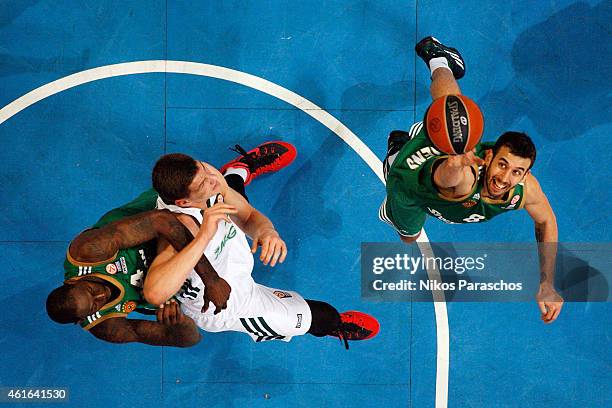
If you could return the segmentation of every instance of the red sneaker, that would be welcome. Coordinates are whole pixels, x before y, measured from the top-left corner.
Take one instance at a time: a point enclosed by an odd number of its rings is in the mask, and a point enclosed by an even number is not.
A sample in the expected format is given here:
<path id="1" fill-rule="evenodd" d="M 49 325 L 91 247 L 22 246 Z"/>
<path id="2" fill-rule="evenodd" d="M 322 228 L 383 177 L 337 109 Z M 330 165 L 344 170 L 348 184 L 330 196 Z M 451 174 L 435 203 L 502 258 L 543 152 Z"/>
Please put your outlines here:
<path id="1" fill-rule="evenodd" d="M 378 334 L 380 327 L 379 323 L 373 316 L 357 311 L 348 311 L 340 314 L 341 320 L 340 326 L 331 336 L 337 337 L 344 342 L 345 348 L 348 349 L 348 340 L 364 340 L 372 338 Z"/>
<path id="2" fill-rule="evenodd" d="M 280 141 L 273 141 L 264 143 L 247 152 L 239 145 L 235 145 L 234 151 L 241 155 L 223 166 L 220 171 L 223 175 L 229 167 L 242 168 L 247 170 L 247 178 L 244 184 L 247 185 L 254 179 L 263 174 L 277 171 L 289 165 L 295 158 L 297 154 L 296 148 L 289 143 Z"/>

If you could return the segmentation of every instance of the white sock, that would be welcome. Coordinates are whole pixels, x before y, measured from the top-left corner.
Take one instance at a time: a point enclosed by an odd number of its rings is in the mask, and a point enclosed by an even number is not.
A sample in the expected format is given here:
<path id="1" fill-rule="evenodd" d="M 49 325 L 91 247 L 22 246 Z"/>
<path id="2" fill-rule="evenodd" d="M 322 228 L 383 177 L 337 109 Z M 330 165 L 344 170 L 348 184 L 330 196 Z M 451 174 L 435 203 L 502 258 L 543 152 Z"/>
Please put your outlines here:
<path id="1" fill-rule="evenodd" d="M 450 70 L 447 59 L 444 57 L 435 57 L 437 58 L 433 58 L 429 61 L 429 65 L 432 76 L 435 70 L 439 68 L 445 68 Z"/>
<path id="2" fill-rule="evenodd" d="M 226 175 L 235 174 L 239 175 L 243 180 L 245 183 L 247 178 L 248 174 L 247 170 L 245 168 L 235 167 L 229 167 L 225 172 L 223 175 L 226 176 Z"/>

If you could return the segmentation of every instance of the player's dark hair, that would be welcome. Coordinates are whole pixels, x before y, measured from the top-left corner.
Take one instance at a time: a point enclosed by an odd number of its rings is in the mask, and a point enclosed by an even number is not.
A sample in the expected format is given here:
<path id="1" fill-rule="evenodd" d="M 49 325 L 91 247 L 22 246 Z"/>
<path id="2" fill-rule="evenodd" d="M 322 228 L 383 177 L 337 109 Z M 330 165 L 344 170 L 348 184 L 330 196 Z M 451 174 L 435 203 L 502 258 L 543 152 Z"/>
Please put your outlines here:
<path id="1" fill-rule="evenodd" d="M 153 188 L 157 191 L 159 195 L 166 204 L 173 205 L 176 200 L 187 198 L 189 194 L 189 187 L 197 171 L 197 162 L 191 157 L 187 155 L 179 153 L 163 155 L 157 162 L 153 168 L 152 177 Z"/>
<path id="2" fill-rule="evenodd" d="M 520 157 L 530 159 L 531 163 L 528 170 L 533 166 L 536 158 L 536 148 L 532 140 L 527 134 L 522 132 L 509 131 L 502 134 L 497 140 L 493 148 L 493 153 L 495 156 L 502 146 L 507 146 L 512 154 Z"/>
<path id="3" fill-rule="evenodd" d="M 66 285 L 66 284 L 53 290 L 48 296 L 46 302 L 46 307 L 47 313 L 52 320 L 60 324 L 75 323 L 81 320 L 77 314 L 77 308 L 76 299 L 71 292 L 71 285 Z"/>

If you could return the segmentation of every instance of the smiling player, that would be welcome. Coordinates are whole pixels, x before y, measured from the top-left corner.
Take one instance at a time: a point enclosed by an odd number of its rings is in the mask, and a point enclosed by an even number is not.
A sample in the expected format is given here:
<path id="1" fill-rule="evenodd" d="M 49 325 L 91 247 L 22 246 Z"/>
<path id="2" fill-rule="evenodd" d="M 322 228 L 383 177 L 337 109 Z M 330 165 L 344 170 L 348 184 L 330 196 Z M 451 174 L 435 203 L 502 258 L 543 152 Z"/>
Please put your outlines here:
<path id="1" fill-rule="evenodd" d="M 556 319 L 563 305 L 563 300 L 554 289 L 553 280 L 557 248 L 558 234 L 555 215 L 537 180 L 530 172 L 536 157 L 536 148 L 528 135 L 518 132 L 507 132 L 501 135 L 495 143 L 479 143 L 474 150 L 461 155 L 446 155 L 434 148 L 421 121 L 413 125 L 409 132 L 395 131 L 390 133 L 387 155 L 384 161 L 387 195 L 379 211 L 379 218 L 396 229 L 402 241 L 409 243 L 417 240 L 428 214 L 444 222 L 453 224 L 484 222 L 504 212 L 525 209 L 534 221 L 536 239 L 538 243 L 541 269 L 540 286 L 537 299 L 544 322 L 550 323 Z M 416 47 L 417 53 L 431 69 L 431 95 L 434 100 L 445 95 L 460 95 L 460 90 L 456 80 L 464 76 L 466 66 L 457 50 L 443 45 L 433 37 L 427 37 L 419 42 Z"/>

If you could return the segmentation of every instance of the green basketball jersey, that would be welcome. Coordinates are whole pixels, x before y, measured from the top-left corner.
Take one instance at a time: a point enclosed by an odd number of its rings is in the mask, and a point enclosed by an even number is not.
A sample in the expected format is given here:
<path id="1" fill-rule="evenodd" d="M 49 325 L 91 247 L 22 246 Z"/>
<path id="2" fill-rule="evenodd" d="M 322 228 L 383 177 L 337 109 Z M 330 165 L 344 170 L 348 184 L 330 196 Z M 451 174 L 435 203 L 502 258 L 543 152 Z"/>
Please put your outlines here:
<path id="1" fill-rule="evenodd" d="M 146 272 L 155 255 L 155 243 L 151 241 L 135 247 L 120 250 L 112 257 L 104 261 L 93 263 L 85 263 L 77 261 L 71 256 L 68 249 L 64 265 L 65 275 L 65 283 L 70 284 L 87 277 L 94 277 L 110 283 L 116 288 L 119 294 L 95 313 L 87 317 L 80 323 L 83 328 L 87 330 L 106 319 L 116 317 L 124 317 L 134 310 L 150 310 L 154 308 L 145 301 L 142 292 L 142 288 Z M 131 202 L 104 215 L 92 228 L 99 228 L 109 223 L 131 215 L 150 210 L 155 209 L 157 194 L 154 190 L 149 190 Z"/>
<path id="2" fill-rule="evenodd" d="M 447 223 L 461 223 L 484 222 L 504 212 L 522 208 L 525 200 L 523 184 L 519 184 L 509 191 L 503 200 L 495 200 L 480 196 L 485 180 L 484 173 L 486 168 L 474 166 L 472 170 L 476 179 L 472 191 L 463 197 L 449 198 L 442 195 L 435 185 L 433 179 L 433 171 L 447 155 L 437 150 L 428 139 L 424 127 L 416 125 L 412 129 L 411 139 L 402 147 L 388 172 L 387 179 L 386 215 L 400 231 L 404 231 L 408 234 L 417 234 L 424 221 L 424 217 L 419 218 L 417 214 L 428 214 Z M 491 149 L 495 143 L 479 143 L 476 147 L 476 154 L 483 159 L 487 149 Z"/>

